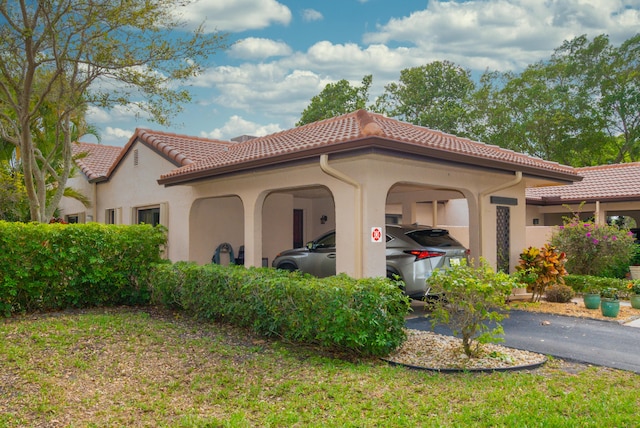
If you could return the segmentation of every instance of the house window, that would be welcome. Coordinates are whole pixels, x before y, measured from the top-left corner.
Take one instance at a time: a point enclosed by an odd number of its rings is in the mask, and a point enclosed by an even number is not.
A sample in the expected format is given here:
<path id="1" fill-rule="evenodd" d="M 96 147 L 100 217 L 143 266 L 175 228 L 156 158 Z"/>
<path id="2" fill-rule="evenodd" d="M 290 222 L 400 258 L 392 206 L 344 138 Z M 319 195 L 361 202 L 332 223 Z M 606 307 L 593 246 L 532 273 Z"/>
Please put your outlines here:
<path id="1" fill-rule="evenodd" d="M 116 213 L 115 209 L 107 209 L 105 212 L 105 223 L 108 224 L 116 224 Z"/>
<path id="2" fill-rule="evenodd" d="M 65 221 L 70 224 L 75 223 L 79 223 L 79 215 L 75 214 L 71 215 L 65 215 Z"/>
<path id="3" fill-rule="evenodd" d="M 150 208 L 143 208 L 137 209 L 137 223 L 140 224 L 144 223 L 145 224 L 149 224 L 153 226 L 160 224 L 160 207 L 152 207 Z"/>

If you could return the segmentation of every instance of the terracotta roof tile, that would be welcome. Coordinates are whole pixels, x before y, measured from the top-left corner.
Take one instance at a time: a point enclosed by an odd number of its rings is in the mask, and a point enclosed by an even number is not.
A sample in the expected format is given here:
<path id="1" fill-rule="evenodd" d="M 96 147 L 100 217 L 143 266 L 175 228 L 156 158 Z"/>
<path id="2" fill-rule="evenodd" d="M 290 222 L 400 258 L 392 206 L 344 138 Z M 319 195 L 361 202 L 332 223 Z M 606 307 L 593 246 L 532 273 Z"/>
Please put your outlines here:
<path id="1" fill-rule="evenodd" d="M 108 146 L 104 145 L 78 142 L 72 145 L 72 154 L 75 156 L 84 153 L 86 155 L 76 160 L 76 164 L 89 181 L 107 176 L 109 170 L 120 154 L 122 147 Z"/>
<path id="2" fill-rule="evenodd" d="M 528 188 L 525 193 L 528 200 L 546 201 L 552 203 L 561 203 L 616 199 L 623 200 L 636 199 L 640 198 L 640 163 L 636 162 L 592 167 L 576 168 L 578 174 L 583 177 L 582 181 L 569 185 L 535 188 Z"/>
<path id="3" fill-rule="evenodd" d="M 455 153 L 459 158 L 466 157 L 468 162 L 475 160 L 482 159 L 498 164 L 520 166 L 546 173 L 554 172 L 562 175 L 575 176 L 574 168 L 493 146 L 403 122 L 380 115 L 361 110 L 355 112 L 228 146 L 228 150 L 179 168 L 164 175 L 160 179 L 160 183 L 174 183 L 187 180 L 191 177 L 202 178 L 221 170 L 241 169 L 254 161 L 272 159 L 274 163 L 280 158 L 302 158 L 322 148 L 327 153 L 348 149 L 349 144 L 367 139 L 375 139 L 402 151 L 412 147 L 421 150 L 428 149 L 433 156 Z"/>
<path id="4" fill-rule="evenodd" d="M 178 165 L 187 165 L 212 156 L 225 150 L 227 147 L 236 144 L 226 141 L 216 140 L 164 132 L 162 132 L 139 128 L 134 135 L 149 146 L 171 160 Z"/>

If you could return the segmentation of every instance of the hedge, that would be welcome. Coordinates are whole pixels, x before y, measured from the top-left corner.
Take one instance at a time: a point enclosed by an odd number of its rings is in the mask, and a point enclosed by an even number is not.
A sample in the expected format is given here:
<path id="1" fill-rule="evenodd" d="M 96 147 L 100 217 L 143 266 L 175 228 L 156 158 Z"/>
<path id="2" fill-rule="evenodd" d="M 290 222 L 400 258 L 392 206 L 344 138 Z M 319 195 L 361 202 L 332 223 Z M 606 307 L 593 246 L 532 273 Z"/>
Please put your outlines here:
<path id="1" fill-rule="evenodd" d="M 136 304 L 148 302 L 150 294 L 143 279 L 147 275 L 151 265 L 161 262 L 161 249 L 166 243 L 166 232 L 165 228 L 146 225 L 67 224 L 15 223 L 0 221 L 0 314 L 8 316 L 12 313 L 103 305 Z"/>
<path id="2" fill-rule="evenodd" d="M 613 278 L 571 274 L 563 277 L 565 284 L 573 288 L 574 291 L 583 293 L 586 292 L 594 292 L 599 293 L 604 288 L 609 288 L 609 287 L 617 289 L 620 293 L 620 297 L 628 297 L 629 292 L 627 285 L 632 281 L 628 279 Z M 636 280 L 632 282 L 639 282 Z"/>
<path id="3" fill-rule="evenodd" d="M 288 272 L 266 268 L 246 268 L 241 266 L 199 265 L 188 262 L 179 262 L 172 265 L 157 265 L 151 274 L 152 301 L 181 309 L 203 319 L 223 321 L 250 328 L 262 335 L 279 337 L 291 341 L 317 344 L 323 347 L 344 350 L 364 355 L 379 356 L 387 355 L 401 345 L 406 338 L 404 330 L 405 317 L 409 309 L 409 301 L 395 283 L 385 278 L 363 279 L 356 280 L 344 275 L 320 279 L 297 272 Z"/>

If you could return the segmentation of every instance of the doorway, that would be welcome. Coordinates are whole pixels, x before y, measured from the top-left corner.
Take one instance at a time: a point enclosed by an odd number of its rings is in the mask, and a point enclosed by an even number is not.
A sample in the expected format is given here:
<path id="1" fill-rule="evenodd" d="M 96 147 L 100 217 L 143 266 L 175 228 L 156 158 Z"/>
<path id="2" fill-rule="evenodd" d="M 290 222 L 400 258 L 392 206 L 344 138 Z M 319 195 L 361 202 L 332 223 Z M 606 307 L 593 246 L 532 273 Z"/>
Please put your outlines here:
<path id="1" fill-rule="evenodd" d="M 293 209 L 293 248 L 298 248 L 303 247 L 304 243 L 304 236 L 303 213 L 303 209 Z"/>

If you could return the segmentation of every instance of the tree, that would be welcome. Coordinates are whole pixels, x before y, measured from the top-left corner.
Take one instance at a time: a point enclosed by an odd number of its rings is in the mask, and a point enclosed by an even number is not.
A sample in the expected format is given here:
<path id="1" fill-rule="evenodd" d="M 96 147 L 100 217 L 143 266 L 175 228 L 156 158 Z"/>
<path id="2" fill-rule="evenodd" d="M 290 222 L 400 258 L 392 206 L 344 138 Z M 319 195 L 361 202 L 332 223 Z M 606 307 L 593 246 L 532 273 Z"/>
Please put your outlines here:
<path id="1" fill-rule="evenodd" d="M 363 109 L 368 101 L 368 92 L 372 82 L 372 75 L 363 76 L 362 85 L 359 87 L 354 87 L 346 80 L 341 80 L 335 83 L 328 83 L 320 93 L 312 98 L 310 103 L 302 113 L 300 120 L 295 124 L 298 126 L 356 111 L 356 110 Z"/>
<path id="2" fill-rule="evenodd" d="M 133 0 L 125 2 L 106 0 L 0 0 L 0 101 L 0 138 L 18 148 L 24 174 L 24 182 L 29 201 L 31 220 L 46 221 L 51 217 L 64 193 L 72 166 L 71 147 L 74 121 L 81 117 L 85 108 L 90 105 L 106 108 L 116 105 L 133 105 L 160 123 L 167 124 L 172 113 L 178 112 L 180 104 L 189 100 L 189 93 L 177 85 L 200 72 L 209 56 L 225 46 L 226 35 L 206 34 L 200 28 L 192 32 L 185 31 L 175 13 L 190 0 Z M 53 136 L 53 145 L 43 152 L 42 140 L 38 140 L 36 129 Z M 50 105 L 55 118 L 54 124 L 42 122 L 42 109 Z M 53 195 L 47 200 L 47 190 L 53 190 Z M 48 177 L 54 180 L 54 186 L 48 185 Z M 82 136 L 83 128 L 75 130 Z"/>
<path id="3" fill-rule="evenodd" d="M 385 86 L 385 93 L 376 101 L 376 110 L 384 112 L 389 116 L 398 118 L 411 123 L 458 135 L 467 135 L 470 124 L 468 113 L 468 102 L 475 89 L 475 85 L 470 76 L 470 71 L 462 68 L 449 61 L 436 61 L 426 65 L 402 70 L 399 83 L 391 83 Z"/>

